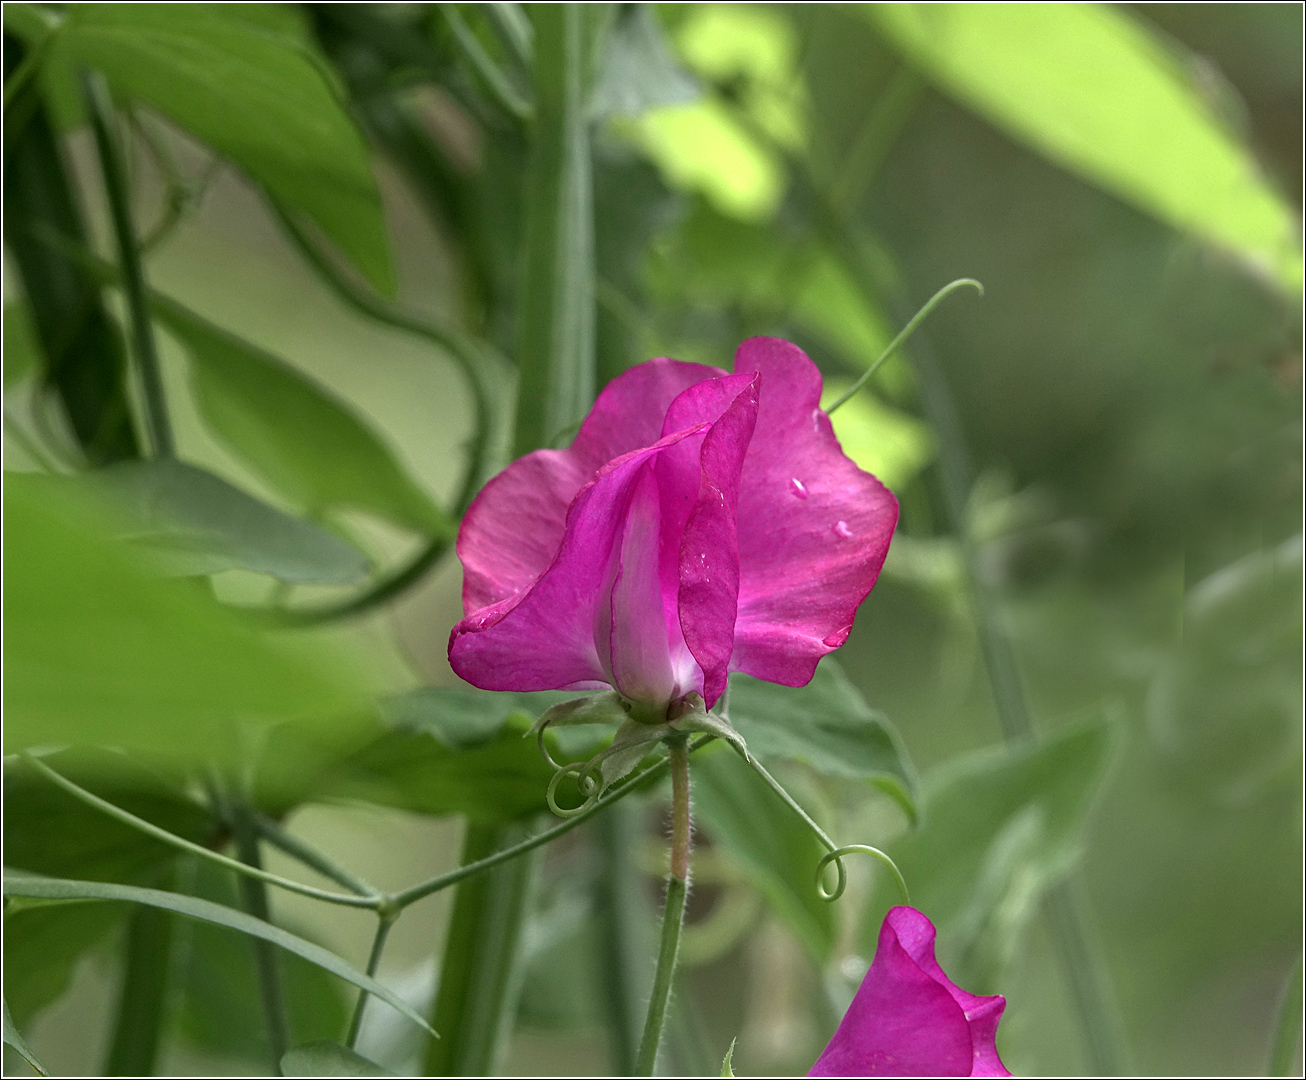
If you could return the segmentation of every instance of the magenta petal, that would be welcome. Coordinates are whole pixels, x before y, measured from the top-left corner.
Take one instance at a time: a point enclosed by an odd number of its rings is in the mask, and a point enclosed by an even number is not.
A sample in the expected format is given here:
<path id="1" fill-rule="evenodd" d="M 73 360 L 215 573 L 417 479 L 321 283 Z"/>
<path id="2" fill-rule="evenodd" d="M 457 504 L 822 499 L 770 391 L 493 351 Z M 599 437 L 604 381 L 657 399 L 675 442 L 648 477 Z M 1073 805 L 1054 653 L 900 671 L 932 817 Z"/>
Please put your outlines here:
<path id="1" fill-rule="evenodd" d="M 921 930 L 927 930 L 931 957 L 934 931 L 927 918 L 911 908 L 894 908 L 881 927 L 875 958 L 837 1030 L 808 1075 L 813 1076 L 970 1076 L 973 1062 L 972 1038 L 964 1011 L 947 988 L 921 967 L 911 953 L 919 948 Z"/>
<path id="2" fill-rule="evenodd" d="M 888 550 L 899 511 L 895 497 L 842 453 L 826 413 L 820 410 L 821 375 L 801 349 L 778 338 L 751 338 L 739 347 L 735 371 L 761 373 L 756 433 L 745 459 L 738 501 L 740 581 L 732 668 L 768 681 L 797 686 L 809 682 L 819 658 L 842 644 L 851 629 L 855 612 L 874 584 Z"/>
<path id="3" fill-rule="evenodd" d="M 523 457 L 488 482 L 467 511 L 459 532 L 457 551 L 464 568 L 463 607 L 467 615 L 525 591 L 551 564 L 562 540 L 569 505 L 578 492 L 607 462 L 638 448 L 652 446 L 662 436 L 662 419 L 671 403 L 688 387 L 724 374 L 719 369 L 658 358 L 631 369 L 610 382 L 601 393 L 568 450 L 541 450 Z"/>
<path id="4" fill-rule="evenodd" d="M 567 515 L 565 530 L 556 557 L 534 584 L 488 608 L 472 612 L 452 630 L 448 654 L 455 673 L 482 689 L 527 691 L 595 686 L 609 683 L 611 657 L 600 658 L 599 639 L 610 649 L 612 588 L 620 571 L 630 503 L 646 474 L 646 466 L 671 447 L 704 431 L 702 427 L 679 433 L 609 463 L 574 499 Z M 660 606 L 650 617 L 662 618 Z"/>

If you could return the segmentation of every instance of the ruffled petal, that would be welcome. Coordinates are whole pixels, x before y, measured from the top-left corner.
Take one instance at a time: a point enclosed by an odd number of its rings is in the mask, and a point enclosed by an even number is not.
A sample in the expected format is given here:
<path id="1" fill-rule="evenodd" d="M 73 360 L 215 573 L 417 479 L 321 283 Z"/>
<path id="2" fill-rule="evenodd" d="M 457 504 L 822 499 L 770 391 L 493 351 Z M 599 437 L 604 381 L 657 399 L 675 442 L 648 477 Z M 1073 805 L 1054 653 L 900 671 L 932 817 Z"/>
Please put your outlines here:
<path id="1" fill-rule="evenodd" d="M 708 428 L 702 424 L 608 463 L 571 503 L 557 556 L 533 584 L 489 607 L 471 613 L 452 630 L 448 655 L 454 671 L 463 679 L 484 689 L 525 691 L 589 687 L 611 682 L 612 592 L 623 567 L 623 556 L 630 555 L 633 562 L 644 544 L 643 525 L 636 522 L 629 553 L 625 550 L 631 502 L 646 475 L 646 467 L 666 451 L 689 439 L 700 440 Z M 641 617 L 661 619 L 663 606 L 659 603 Z"/>
<path id="2" fill-rule="evenodd" d="M 735 371 L 761 374 L 756 432 L 745 459 L 738 501 L 740 581 L 732 668 L 768 681 L 799 687 L 810 681 L 820 657 L 842 645 L 852 627 L 855 611 L 875 583 L 887 552 L 898 515 L 897 500 L 876 478 L 858 468 L 841 450 L 827 415 L 819 408 L 822 376 L 800 348 L 777 338 L 753 338 L 742 343 L 736 356 Z"/>
<path id="3" fill-rule="evenodd" d="M 566 450 L 540 450 L 519 459 L 487 483 L 467 511 L 459 531 L 457 551 L 464 568 L 463 602 L 465 615 L 503 601 L 526 590 L 551 564 L 562 540 L 569 506 L 582 487 L 607 463 L 633 450 L 654 445 L 662 435 L 662 420 L 670 404 L 690 385 L 725 374 L 716 368 L 659 358 L 630 369 L 610 382 L 600 394 L 572 444 Z"/>
<path id="4" fill-rule="evenodd" d="M 919 945 L 920 920 L 928 932 L 931 955 L 934 931 L 927 918 L 910 908 L 894 908 L 881 927 L 875 958 L 836 1032 L 808 1075 L 813 1076 L 970 1076 L 973 1061 L 972 1040 L 964 1011 L 945 987 L 915 961 L 908 945 Z"/>

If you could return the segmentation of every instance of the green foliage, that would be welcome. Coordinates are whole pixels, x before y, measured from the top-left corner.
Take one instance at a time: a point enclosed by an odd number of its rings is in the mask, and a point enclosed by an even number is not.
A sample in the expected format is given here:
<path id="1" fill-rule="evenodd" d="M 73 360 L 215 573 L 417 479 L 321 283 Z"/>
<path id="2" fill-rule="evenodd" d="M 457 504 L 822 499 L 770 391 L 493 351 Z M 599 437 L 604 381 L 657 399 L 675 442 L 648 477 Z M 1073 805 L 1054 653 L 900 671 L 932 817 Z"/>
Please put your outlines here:
<path id="1" fill-rule="evenodd" d="M 833 949 L 835 929 L 832 906 L 820 898 L 815 887 L 817 865 L 825 850 L 816 837 L 735 752 L 723 750 L 695 757 L 692 768 L 694 808 L 708 834 L 766 900 L 818 963 L 828 960 Z"/>
<path id="2" fill-rule="evenodd" d="M 117 96 L 146 102 L 227 157 L 280 200 L 307 213 L 380 291 L 390 293 L 394 286 L 378 194 L 362 139 L 345 111 L 326 72 L 307 47 L 280 34 L 269 34 L 246 19 L 225 17 L 225 6 L 191 5 L 74 4 L 54 46 L 65 63 L 79 63 L 103 71 Z"/>
<path id="3" fill-rule="evenodd" d="M 1104 6 L 1034 4 L 993 6 L 876 4 L 865 8 L 879 30 L 940 86 L 1037 151 L 1178 228 L 1192 230 L 1249 258 L 1293 294 L 1303 285 L 1298 228 L 1288 204 L 1260 176 L 1247 150 L 1203 101 L 1193 75 L 1183 71 L 1181 61 L 1127 15 Z"/>
<path id="4" fill-rule="evenodd" d="M 48 1075 L 48 1071 L 23 1037 L 11 1017 L 9 1007 L 6 1000 L 3 1006 L 3 1038 L 6 1045 L 13 1047 L 36 1072 L 41 1075 Z"/>
<path id="5" fill-rule="evenodd" d="M 764 759 L 775 757 L 798 761 L 827 776 L 869 781 L 897 801 L 913 822 L 917 816 L 915 776 L 897 735 L 885 717 L 871 709 L 832 657 L 821 661 L 810 684 L 797 689 L 764 682 L 737 673 L 730 682 L 730 717 L 751 752 Z"/>
<path id="6" fill-rule="evenodd" d="M 16 386 L 38 371 L 40 366 L 39 349 L 30 310 L 26 304 L 12 302 L 5 305 L 3 313 L 3 385 L 6 390 Z"/>
<path id="7" fill-rule="evenodd" d="M 340 507 L 364 509 L 426 533 L 440 534 L 450 529 L 447 519 L 425 492 L 406 476 L 390 450 L 341 402 L 292 367 L 172 303 L 159 303 L 159 314 L 172 334 L 182 342 L 192 357 L 195 390 L 201 411 L 214 432 L 271 485 L 304 510 L 314 514 Z"/>
<path id="8" fill-rule="evenodd" d="M 1034 744 L 973 754 L 953 761 L 931 774 L 925 782 L 922 826 L 888 848 L 911 889 L 912 903 L 936 923 L 953 958 L 946 970 L 973 992 L 992 992 L 1044 890 L 1068 872 L 1081 853 L 1086 819 L 1105 773 L 1113 742 L 1112 724 L 1099 720 L 1076 725 Z M 862 926 L 862 942 L 869 955 L 885 911 L 900 901 L 894 883 L 883 875 Z"/>
<path id="9" fill-rule="evenodd" d="M 189 582 L 157 579 L 126 546 L 109 538 L 114 524 L 75 491 L 55 492 L 38 477 L 11 475 L 5 482 L 6 557 L 12 576 L 5 592 L 6 748 L 11 751 L 42 743 L 111 744 L 133 749 L 153 758 L 187 762 L 232 761 L 237 747 L 236 720 L 266 722 L 302 717 L 318 719 L 317 734 L 329 740 L 348 728 L 340 720 L 362 704 L 365 683 L 360 672 L 318 641 L 285 639 L 261 630 Z"/>
<path id="10" fill-rule="evenodd" d="M 4 896 L 61 901 L 124 901 L 149 905 L 267 941 L 374 995 L 429 1031 L 425 1021 L 397 994 L 327 950 L 286 931 L 225 905 L 180 894 L 120 884 L 15 875 L 5 877 Z"/>
<path id="11" fill-rule="evenodd" d="M 80 904 L 47 904 L 21 907 L 5 914 L 4 925 L 5 1001 L 12 1009 L 18 1025 L 25 1026 L 36 1013 L 59 998 L 67 988 L 77 965 L 87 951 L 100 944 L 124 919 L 126 912 L 117 905 Z"/>
<path id="12" fill-rule="evenodd" d="M 319 1040 L 291 1048 L 281 1059 L 281 1075 L 288 1077 L 319 1077 L 334 1076 L 357 1077 L 379 1077 L 395 1075 L 365 1058 L 348 1048 L 327 1040 Z"/>

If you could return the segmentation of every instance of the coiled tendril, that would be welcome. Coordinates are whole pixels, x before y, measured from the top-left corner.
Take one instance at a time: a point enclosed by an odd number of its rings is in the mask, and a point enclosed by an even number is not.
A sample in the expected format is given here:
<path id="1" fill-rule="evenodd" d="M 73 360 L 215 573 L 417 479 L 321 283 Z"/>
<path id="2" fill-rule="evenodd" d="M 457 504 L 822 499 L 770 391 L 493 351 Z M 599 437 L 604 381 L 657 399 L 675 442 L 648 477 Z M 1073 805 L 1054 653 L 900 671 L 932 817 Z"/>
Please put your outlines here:
<path id="1" fill-rule="evenodd" d="M 828 902 L 836 901 L 843 893 L 847 884 L 847 872 L 842 858 L 848 854 L 858 852 L 872 855 L 886 866 L 894 877 L 904 904 L 910 904 L 909 893 L 903 876 L 893 859 L 880 849 L 868 845 L 854 844 L 832 849 L 819 861 L 815 875 L 818 892 L 822 898 Z M 823 872 L 832 861 L 837 869 L 837 881 L 834 889 L 827 891 L 823 879 Z M 822 834 L 822 839 L 829 842 Z"/>

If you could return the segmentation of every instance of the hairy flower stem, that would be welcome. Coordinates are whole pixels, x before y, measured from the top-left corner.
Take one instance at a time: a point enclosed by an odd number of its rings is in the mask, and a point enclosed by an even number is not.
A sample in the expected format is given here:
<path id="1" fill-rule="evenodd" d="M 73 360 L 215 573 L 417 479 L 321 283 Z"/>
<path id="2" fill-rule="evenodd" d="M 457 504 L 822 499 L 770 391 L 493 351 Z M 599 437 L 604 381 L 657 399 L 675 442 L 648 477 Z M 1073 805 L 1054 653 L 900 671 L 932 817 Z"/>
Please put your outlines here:
<path id="1" fill-rule="evenodd" d="M 687 740 L 683 736 L 669 743 L 672 784 L 673 822 L 670 865 L 659 955 L 645 1026 L 636 1062 L 636 1075 L 652 1077 L 674 978 L 685 907 L 689 872 L 690 826 L 689 774 Z"/>

